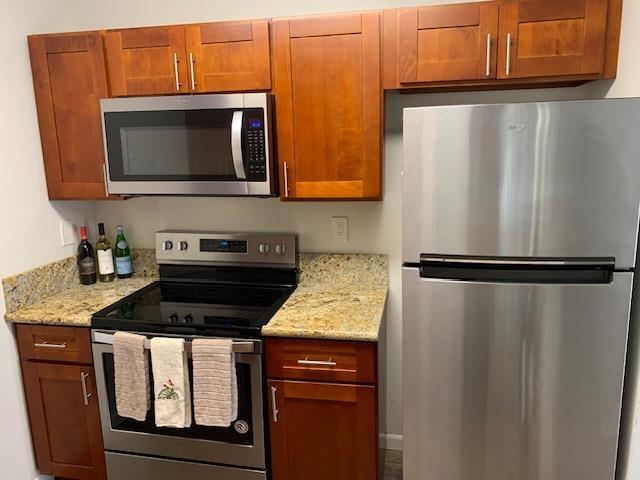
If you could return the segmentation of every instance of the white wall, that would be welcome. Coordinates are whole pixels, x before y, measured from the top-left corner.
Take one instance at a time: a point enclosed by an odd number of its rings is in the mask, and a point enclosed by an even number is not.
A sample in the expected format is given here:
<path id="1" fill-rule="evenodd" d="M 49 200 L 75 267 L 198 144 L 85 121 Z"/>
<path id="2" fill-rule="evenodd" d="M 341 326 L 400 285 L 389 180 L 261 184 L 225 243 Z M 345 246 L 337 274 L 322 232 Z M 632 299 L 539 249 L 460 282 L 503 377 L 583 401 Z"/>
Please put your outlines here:
<path id="1" fill-rule="evenodd" d="M 401 314 L 400 305 L 401 199 L 401 111 L 404 106 L 461 103 L 479 103 L 640 95 L 640 57 L 634 52 L 640 35 L 640 2 L 629 0 L 625 2 L 621 60 L 618 80 L 569 89 L 451 94 L 401 95 L 388 93 L 386 102 L 385 175 L 385 200 L 380 203 L 323 203 L 285 204 L 273 199 L 213 199 L 147 198 L 118 202 L 47 202 L 25 38 L 27 33 L 133 26 L 240 18 L 248 18 L 365 9 L 414 4 L 443 3 L 431 0 L 326 0 L 305 1 L 279 0 L 269 2 L 192 0 L 173 2 L 114 0 L 68 0 L 61 2 L 26 0 L 15 2 L 1 0 L 0 41 L 3 63 L 0 87 L 0 144 L 2 148 L 0 187 L 0 277 L 72 254 L 72 249 L 58 247 L 57 222 L 62 216 L 78 223 L 90 218 L 93 224 L 100 219 L 110 224 L 123 223 L 128 226 L 130 239 L 135 246 L 152 247 L 152 232 L 162 228 L 199 228 L 215 230 L 291 230 L 299 233 L 303 251 L 345 251 L 387 253 L 390 257 L 390 284 L 386 336 L 387 361 L 382 370 L 386 385 L 383 408 L 387 412 L 380 428 L 391 434 L 401 434 Z M 13 341 L 3 323 L 0 327 L 0 377 L 4 393 L 0 408 L 0 423 L 6 431 L 0 438 L 0 462 L 8 479 L 28 480 L 34 477 Z M 332 244 L 328 220 L 335 215 L 347 215 L 350 220 L 350 243 L 346 245 Z M 640 437 L 639 446 L 633 447 L 628 479 L 640 477 L 640 447 Z M 4 308 L 0 298 L 0 314 Z"/>

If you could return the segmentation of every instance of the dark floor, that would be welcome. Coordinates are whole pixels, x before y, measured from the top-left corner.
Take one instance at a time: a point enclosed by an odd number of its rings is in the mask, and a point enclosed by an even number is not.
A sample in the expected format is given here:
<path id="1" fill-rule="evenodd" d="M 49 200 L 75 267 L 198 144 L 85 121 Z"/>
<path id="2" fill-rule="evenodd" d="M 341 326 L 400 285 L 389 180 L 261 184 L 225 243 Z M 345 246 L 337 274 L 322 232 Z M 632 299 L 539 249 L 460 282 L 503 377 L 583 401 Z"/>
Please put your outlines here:
<path id="1" fill-rule="evenodd" d="M 380 480 L 402 480 L 402 451 L 381 449 L 379 453 L 380 465 Z"/>

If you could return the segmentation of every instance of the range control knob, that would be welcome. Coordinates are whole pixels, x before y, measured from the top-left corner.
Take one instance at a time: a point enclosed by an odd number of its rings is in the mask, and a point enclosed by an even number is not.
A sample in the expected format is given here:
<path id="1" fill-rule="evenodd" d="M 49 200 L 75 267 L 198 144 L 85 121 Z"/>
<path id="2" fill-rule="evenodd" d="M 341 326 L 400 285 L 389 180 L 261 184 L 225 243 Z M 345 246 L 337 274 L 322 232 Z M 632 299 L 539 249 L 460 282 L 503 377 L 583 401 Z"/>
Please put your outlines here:
<path id="1" fill-rule="evenodd" d="M 193 322 L 193 316 L 190 314 L 188 314 L 184 316 L 184 323 L 188 324 L 192 324 Z"/>
<path id="2" fill-rule="evenodd" d="M 169 322 L 172 323 L 177 323 L 179 322 L 179 318 L 177 314 L 175 312 L 168 317 Z"/>
<path id="3" fill-rule="evenodd" d="M 275 246 L 275 250 L 278 255 L 284 255 L 286 252 L 286 248 L 284 244 L 278 244 Z"/>
<path id="4" fill-rule="evenodd" d="M 259 252 L 262 254 L 268 254 L 270 250 L 270 245 L 267 243 L 261 243 L 258 248 Z"/>
<path id="5" fill-rule="evenodd" d="M 173 248 L 173 242 L 169 240 L 167 240 L 163 242 L 163 248 L 165 251 L 172 250 Z"/>
<path id="6" fill-rule="evenodd" d="M 180 251 L 184 251 L 188 249 L 188 243 L 185 241 L 180 241 L 179 244 L 179 249 Z"/>

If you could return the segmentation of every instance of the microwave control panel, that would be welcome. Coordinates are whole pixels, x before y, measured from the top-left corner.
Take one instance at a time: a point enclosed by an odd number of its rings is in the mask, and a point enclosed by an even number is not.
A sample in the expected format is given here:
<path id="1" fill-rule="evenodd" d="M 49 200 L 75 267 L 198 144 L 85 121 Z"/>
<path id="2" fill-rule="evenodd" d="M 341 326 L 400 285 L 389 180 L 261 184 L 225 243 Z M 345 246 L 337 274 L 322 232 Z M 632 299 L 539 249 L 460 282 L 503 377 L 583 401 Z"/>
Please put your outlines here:
<path id="1" fill-rule="evenodd" d="M 262 109 L 249 109 L 244 111 L 243 122 L 244 140 L 245 138 L 244 150 L 247 161 L 245 166 L 246 170 L 247 180 L 252 181 L 266 181 L 267 175 L 267 153 L 265 137 L 265 128 L 264 113 Z"/>

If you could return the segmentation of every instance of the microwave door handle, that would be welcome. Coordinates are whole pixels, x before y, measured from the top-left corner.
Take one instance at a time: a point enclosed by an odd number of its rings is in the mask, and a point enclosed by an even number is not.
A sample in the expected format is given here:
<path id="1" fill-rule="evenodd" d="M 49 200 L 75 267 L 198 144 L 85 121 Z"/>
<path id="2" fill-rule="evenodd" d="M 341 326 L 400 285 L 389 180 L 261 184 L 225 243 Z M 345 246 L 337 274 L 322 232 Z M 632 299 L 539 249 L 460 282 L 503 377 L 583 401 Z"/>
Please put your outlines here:
<path id="1" fill-rule="evenodd" d="M 233 114 L 231 129 L 231 138 L 232 156 L 233 164 L 236 176 L 239 179 L 246 179 L 246 174 L 244 164 L 242 149 L 242 135 L 243 115 L 243 111 L 235 111 Z"/>

